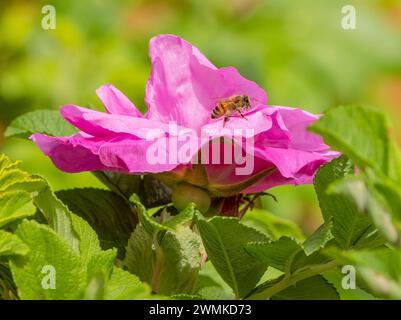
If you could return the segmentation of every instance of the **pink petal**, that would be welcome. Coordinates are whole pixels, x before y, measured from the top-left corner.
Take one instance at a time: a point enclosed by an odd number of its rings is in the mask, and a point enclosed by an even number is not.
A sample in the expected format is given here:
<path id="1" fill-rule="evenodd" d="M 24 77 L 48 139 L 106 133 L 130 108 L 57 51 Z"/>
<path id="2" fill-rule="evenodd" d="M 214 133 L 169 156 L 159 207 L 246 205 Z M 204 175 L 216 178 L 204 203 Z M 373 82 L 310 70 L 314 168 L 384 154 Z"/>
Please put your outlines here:
<path id="1" fill-rule="evenodd" d="M 104 106 L 108 113 L 112 114 L 133 116 L 134 117 L 142 117 L 141 113 L 137 109 L 131 101 L 120 91 L 110 84 L 106 84 L 97 89 L 96 92 L 99 98 L 102 102 Z"/>
<path id="2" fill-rule="evenodd" d="M 112 141 L 103 145 L 99 152 L 100 160 L 106 165 L 110 167 L 125 167 L 127 173 L 137 173 L 135 174 L 153 173 L 169 171 L 177 167 L 178 163 L 170 163 L 167 161 L 159 163 L 154 163 L 150 162 L 147 155 L 147 151 L 156 141 L 144 140 L 133 140 L 128 138 L 126 139 L 121 139 L 117 141 Z M 168 158 L 168 150 L 165 149 L 165 154 Z"/>
<path id="3" fill-rule="evenodd" d="M 250 97 L 251 105 L 266 104 L 266 96 L 264 91 L 255 83 L 244 78 L 233 68 L 227 68 L 217 69 L 201 54 L 199 50 L 184 40 L 174 35 L 161 35 L 151 39 L 149 53 L 152 64 L 152 69 L 150 77 L 147 83 L 145 100 L 148 107 L 147 117 L 165 122 L 175 120 L 180 125 L 197 130 L 210 121 L 212 111 L 220 99 L 236 94 L 244 94 Z"/>
<path id="4" fill-rule="evenodd" d="M 248 120 L 248 128 L 255 127 L 254 142 L 252 150 L 248 149 L 254 156 L 254 171 L 247 177 L 237 175 L 235 169 L 239 167 L 235 163 L 231 165 L 207 165 L 207 169 L 209 180 L 212 184 L 237 184 L 262 171 L 272 167 L 278 169 L 275 173 L 266 177 L 243 191 L 245 193 L 259 192 L 278 185 L 287 184 L 309 184 L 313 182 L 313 177 L 320 166 L 330 160 L 340 155 L 336 152 L 328 151 L 328 147 L 319 136 L 307 131 L 307 127 L 319 117 L 297 109 L 282 107 L 266 107 L 247 116 L 247 121 L 238 117 L 233 117 L 227 122 L 226 127 L 245 127 Z M 270 125 L 264 126 L 259 114 L 263 114 L 264 121 Z"/>
<path id="5" fill-rule="evenodd" d="M 118 134 L 129 134 L 137 137 L 144 138 L 146 137 L 147 133 L 150 129 L 158 128 L 167 132 L 168 128 L 168 124 L 160 123 L 159 121 L 138 117 L 133 117 L 124 115 L 108 114 L 77 106 L 71 105 L 66 105 L 61 108 L 60 113 L 70 123 L 81 130 L 93 136 L 108 136 Z"/>
<path id="6" fill-rule="evenodd" d="M 275 109 L 279 113 L 281 120 L 280 120 L 285 126 L 287 130 L 290 135 L 291 143 L 289 147 L 300 150 L 309 151 L 323 151 L 328 149 L 328 146 L 324 144 L 323 139 L 319 136 L 311 132 L 306 128 L 310 125 L 320 117 L 300 109 L 294 108 L 276 106 L 271 108 Z"/>
<path id="7" fill-rule="evenodd" d="M 178 170 L 188 163 L 199 152 L 200 142 L 205 143 L 199 135 L 202 129 L 211 131 L 215 134 L 214 138 L 241 132 L 247 136 L 239 138 L 235 142 L 245 141 L 249 144 L 253 141 L 250 151 L 254 156 L 254 166 L 249 175 L 243 176 L 237 174 L 237 164 L 207 164 L 206 169 L 210 183 L 216 185 L 238 184 L 267 169 L 276 168 L 275 172 L 242 191 L 246 193 L 260 191 L 282 184 L 301 184 L 310 183 L 319 166 L 340 154 L 331 152 L 320 137 L 308 131 L 307 127 L 319 117 L 301 110 L 284 107 L 266 107 L 266 94 L 257 84 L 242 77 L 235 68 L 229 67 L 218 69 L 196 48 L 189 43 L 174 35 L 160 35 L 150 41 L 149 53 L 152 65 L 152 71 L 146 87 L 145 101 L 148 106 L 148 111 L 144 117 L 129 100 L 121 92 L 111 85 L 104 85 L 98 89 L 97 93 L 108 113 L 104 113 L 71 105 L 64 106 L 61 110 L 62 117 L 82 131 L 70 137 L 50 137 L 40 134 L 35 134 L 31 137 L 42 151 L 63 171 L 74 172 L 100 170 L 120 171 L 125 173 L 142 174 Z M 220 99 L 234 95 L 248 95 L 252 108 L 244 113 L 246 120 L 233 113 L 223 129 L 223 118 L 211 120 L 211 112 Z M 184 136 L 192 139 L 197 144 L 181 157 L 174 158 L 174 151 L 179 150 L 187 143 L 186 139 L 176 140 L 177 136 Z M 161 157 L 164 161 L 153 161 L 148 152 L 156 143 L 160 144 Z M 169 122 L 177 123 L 179 131 L 185 130 L 184 134 L 170 132 Z M 154 139 L 148 139 L 151 132 Z"/>
<path id="8" fill-rule="evenodd" d="M 72 173 L 85 171 L 108 170 L 112 169 L 103 165 L 98 156 L 92 152 L 91 148 L 80 143 L 71 143 L 70 139 L 66 137 L 52 137 L 37 133 L 32 135 L 31 138 L 43 153 L 50 158 L 57 168 L 58 168 L 62 171 Z"/>

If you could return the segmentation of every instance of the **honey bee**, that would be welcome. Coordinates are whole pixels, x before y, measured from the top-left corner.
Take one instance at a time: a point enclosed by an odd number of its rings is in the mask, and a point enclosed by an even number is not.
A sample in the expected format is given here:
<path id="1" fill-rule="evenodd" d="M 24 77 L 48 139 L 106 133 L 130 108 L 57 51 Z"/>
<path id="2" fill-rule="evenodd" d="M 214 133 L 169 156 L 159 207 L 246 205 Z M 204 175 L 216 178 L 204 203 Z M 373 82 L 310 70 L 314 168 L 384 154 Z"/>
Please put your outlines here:
<path id="1" fill-rule="evenodd" d="M 230 97 L 222 99 L 215 107 L 212 112 L 211 117 L 212 119 L 216 119 L 224 116 L 224 120 L 223 127 L 224 127 L 230 116 L 235 112 L 239 114 L 242 118 L 246 119 L 244 115 L 242 114 L 242 110 L 247 110 L 251 107 L 249 97 L 245 95 L 234 95 Z"/>

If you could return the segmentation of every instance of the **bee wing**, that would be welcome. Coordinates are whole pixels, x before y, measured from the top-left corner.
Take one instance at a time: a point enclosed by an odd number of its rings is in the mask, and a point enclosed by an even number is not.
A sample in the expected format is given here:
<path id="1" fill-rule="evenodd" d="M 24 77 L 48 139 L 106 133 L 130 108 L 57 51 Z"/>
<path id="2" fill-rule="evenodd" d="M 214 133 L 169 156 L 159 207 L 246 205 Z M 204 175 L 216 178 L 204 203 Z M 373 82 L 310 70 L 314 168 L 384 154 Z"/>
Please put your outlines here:
<path id="1" fill-rule="evenodd" d="M 223 101 L 225 98 L 223 97 L 212 97 L 214 98 L 210 98 L 209 100 L 216 104 L 219 102 Z"/>
<path id="2" fill-rule="evenodd" d="M 228 102 L 232 100 L 232 98 L 236 96 L 236 95 L 227 96 L 227 95 L 225 96 L 219 96 L 208 99 L 212 101 L 213 101 L 214 104 L 216 104 L 220 102 Z"/>
<path id="3" fill-rule="evenodd" d="M 214 97 L 215 98 L 211 98 L 207 99 L 210 101 L 210 107 L 212 110 L 217 107 L 220 103 L 224 103 L 227 99 L 226 98 Z"/>

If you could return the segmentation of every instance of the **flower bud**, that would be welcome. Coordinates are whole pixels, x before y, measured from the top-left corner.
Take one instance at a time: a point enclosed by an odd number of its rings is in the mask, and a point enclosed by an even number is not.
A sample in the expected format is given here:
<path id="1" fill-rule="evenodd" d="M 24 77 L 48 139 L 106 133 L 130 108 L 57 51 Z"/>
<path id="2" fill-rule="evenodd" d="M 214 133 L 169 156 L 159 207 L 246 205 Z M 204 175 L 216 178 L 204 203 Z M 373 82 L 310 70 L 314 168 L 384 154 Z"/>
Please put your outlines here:
<path id="1" fill-rule="evenodd" d="M 207 212 L 209 208 L 211 203 L 211 199 L 207 191 L 205 190 L 186 183 L 180 183 L 174 190 L 172 196 L 172 201 L 174 205 L 178 210 L 182 210 L 186 208 L 191 202 L 195 203 L 197 209 L 203 213 Z"/>

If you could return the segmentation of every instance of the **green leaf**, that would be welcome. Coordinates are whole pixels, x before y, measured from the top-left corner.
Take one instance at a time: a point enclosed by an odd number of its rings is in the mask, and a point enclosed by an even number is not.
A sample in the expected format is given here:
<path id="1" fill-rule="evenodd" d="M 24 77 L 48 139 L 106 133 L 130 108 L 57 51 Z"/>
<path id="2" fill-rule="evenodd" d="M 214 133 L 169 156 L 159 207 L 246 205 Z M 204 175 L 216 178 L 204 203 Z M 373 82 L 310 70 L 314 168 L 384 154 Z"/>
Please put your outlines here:
<path id="1" fill-rule="evenodd" d="M 312 131 L 321 135 L 327 144 L 346 155 L 360 168 L 370 167 L 386 175 L 390 173 L 389 167 L 390 161 L 389 155 L 390 149 L 390 143 L 388 135 L 388 123 L 383 113 L 376 109 L 368 107 L 356 106 L 343 106 L 327 110 L 325 115 L 308 128 Z"/>
<path id="2" fill-rule="evenodd" d="M 24 218 L 30 216 L 34 214 L 36 210 L 32 203 L 32 199 L 30 194 L 24 191 L 9 191 L 11 192 L 0 193 L 0 227 L 5 225 L 16 220 Z"/>
<path id="3" fill-rule="evenodd" d="M 4 154 L 0 154 L 0 173 L 5 170 L 9 170 L 14 168 L 18 166 L 19 165 L 19 161 L 13 162 Z"/>
<path id="4" fill-rule="evenodd" d="M 369 214 L 372 220 L 384 238 L 396 245 L 400 245 L 400 239 L 399 230 L 396 226 L 398 221 L 393 220 L 390 208 L 386 199 L 382 194 L 375 190 L 374 185 L 366 181 L 366 184 L 362 177 L 351 176 L 336 182 L 329 188 L 329 192 L 337 194 L 343 195 L 353 202 L 354 202 L 358 210 L 362 214 Z M 394 202 L 400 199 L 394 199 L 396 195 L 392 195 L 393 204 Z"/>
<path id="5" fill-rule="evenodd" d="M 189 228 L 183 227 L 176 232 L 167 231 L 164 236 L 156 253 L 156 261 L 153 276 L 153 280 L 158 279 L 157 285 L 152 287 L 156 292 L 167 295 L 183 293 L 189 294 L 194 292 L 197 279 L 198 272 L 201 266 L 201 238 Z"/>
<path id="6" fill-rule="evenodd" d="M 344 248 L 377 246 L 383 243 L 383 239 L 377 231 L 370 218 L 366 215 L 360 213 L 355 203 L 346 196 L 339 194 L 329 194 L 328 189 L 333 182 L 353 174 L 354 170 L 352 163 L 345 157 L 340 157 L 321 167 L 315 177 L 314 181 L 314 185 L 324 219 L 326 223 L 332 220 L 333 225 L 331 231 L 339 245 Z"/>
<path id="7" fill-rule="evenodd" d="M 158 217 L 154 218 L 148 213 L 143 205 L 133 196 L 129 199 L 136 209 L 140 223 L 133 233 L 128 243 L 126 254 L 124 261 L 130 272 L 138 276 L 141 280 L 151 284 L 153 291 L 168 295 L 182 293 L 192 293 L 200 264 L 201 244 L 199 236 L 190 230 L 187 225 L 193 218 L 196 211 L 193 204 L 189 205 L 186 209 L 171 217 L 166 208 L 162 212 Z"/>
<path id="8" fill-rule="evenodd" d="M 146 175 L 142 176 L 136 175 L 129 175 L 120 173 L 105 171 L 92 172 L 99 180 L 114 192 L 127 199 L 129 199 L 134 193 L 138 195 L 141 202 L 148 208 L 153 208 L 171 203 L 171 190 L 163 183 L 158 179 L 151 175 Z"/>
<path id="9" fill-rule="evenodd" d="M 360 286 L 362 280 L 363 288 L 367 287 L 375 296 L 386 299 L 401 299 L 401 251 L 387 248 L 382 248 L 368 251 L 368 250 L 342 252 L 333 248 L 327 252 L 329 254 L 343 263 L 351 265 L 356 268 L 357 282 Z"/>
<path id="10" fill-rule="evenodd" d="M 141 281 L 144 281 L 150 284 L 152 280 L 153 270 L 153 264 L 155 259 L 156 251 L 156 247 L 153 242 L 156 241 L 153 236 L 149 235 L 146 231 L 143 226 L 137 225 L 128 242 L 126 251 L 126 255 L 124 259 L 124 263 L 127 267 L 129 271 L 139 277 Z"/>
<path id="11" fill-rule="evenodd" d="M 195 204 L 191 203 L 183 210 L 176 215 L 172 216 L 171 216 L 166 220 L 162 222 L 163 225 L 172 229 L 176 230 L 185 224 L 192 221 L 194 217 L 196 210 Z"/>
<path id="12" fill-rule="evenodd" d="M 340 268 L 334 269 L 328 271 L 324 273 L 324 278 L 334 285 L 340 297 L 341 300 L 377 300 L 378 298 L 356 286 L 355 289 L 350 289 L 346 287 L 343 287 L 343 283 L 345 275 Z"/>
<path id="13" fill-rule="evenodd" d="M 291 265 L 297 253 L 302 251 L 302 246 L 293 239 L 287 237 L 283 237 L 276 241 L 269 242 L 249 243 L 246 247 L 246 251 L 258 260 L 263 262 L 267 265 L 275 268 L 282 271 L 291 271 Z"/>
<path id="14" fill-rule="evenodd" d="M 86 272 L 82 265 L 78 255 L 73 251 L 67 243 L 60 239 L 59 235 L 45 225 L 41 225 L 34 221 L 27 221 L 25 220 L 17 227 L 16 234 L 26 245 L 30 249 L 30 253 L 23 259 L 13 259 L 10 264 L 14 280 L 19 290 L 20 297 L 23 299 L 78 299 L 85 286 Z M 41 286 L 46 283 L 46 276 L 51 275 L 46 273 L 45 266 L 49 266 L 55 270 L 55 288 L 53 289 Z"/>
<path id="15" fill-rule="evenodd" d="M 209 300 L 234 300 L 234 295 L 232 289 L 227 285 L 218 273 L 211 262 L 207 261 L 202 267 L 199 273 L 197 288 L 196 292 L 203 298 Z"/>
<path id="16" fill-rule="evenodd" d="M 173 231 L 173 228 L 167 226 L 160 223 L 159 223 L 155 220 L 148 214 L 146 209 L 142 204 L 142 203 L 136 200 L 135 197 L 131 197 L 130 202 L 134 205 L 137 210 L 138 216 L 141 223 L 144 228 L 150 235 L 154 235 L 160 231 L 169 231 L 167 230 Z"/>
<path id="17" fill-rule="evenodd" d="M 79 252 L 79 239 L 72 225 L 72 213 L 68 209 L 55 195 L 48 184 L 47 184 L 46 188 L 37 195 L 34 199 L 34 203 L 40 210 L 43 214 L 51 228 L 56 231 L 56 233 L 60 235 L 61 238 L 67 242 L 74 251 L 78 254 Z"/>
<path id="18" fill-rule="evenodd" d="M 329 262 L 331 259 L 322 254 L 321 250 L 327 243 L 330 239 L 326 235 L 317 240 L 322 233 L 322 230 L 327 228 L 323 227 L 317 230 L 316 233 L 306 240 L 303 245 L 291 238 L 283 237 L 278 240 L 269 242 L 250 243 L 245 246 L 247 252 L 260 261 L 265 263 L 269 266 L 279 270 L 286 274 L 290 274 L 302 269 L 306 269 L 316 265 L 320 265 Z"/>
<path id="19" fill-rule="evenodd" d="M 378 180 L 374 181 L 371 181 L 370 186 L 374 191 L 378 195 L 384 199 L 391 213 L 393 219 L 398 222 L 401 222 L 401 186 L 395 184 L 387 180 Z"/>
<path id="20" fill-rule="evenodd" d="M 321 274 L 336 267 L 338 262 L 323 254 L 320 249 L 307 255 L 303 247 L 293 239 L 284 237 L 276 241 L 264 243 L 251 243 L 246 246 L 246 250 L 254 257 L 270 266 L 283 272 L 283 275 L 275 279 L 269 280 L 259 285 L 251 292 L 247 298 L 252 299 L 270 299 L 279 295 L 284 291 L 289 290 L 288 296 L 299 293 L 296 289 L 291 287 L 297 287 L 300 282 Z"/>
<path id="21" fill-rule="evenodd" d="M 41 178 L 31 176 L 27 173 L 18 169 L 19 162 L 13 162 L 3 154 L 0 155 L 0 227 L 12 222 L 35 214 L 35 209 L 31 202 L 33 197 L 37 196 L 46 186 L 46 182 Z"/>
<path id="22" fill-rule="evenodd" d="M 14 184 L 26 181 L 29 177 L 29 175 L 17 169 L 12 169 L 8 170 L 7 169 L 0 171 L 0 191 L 5 191 L 10 188 Z"/>
<path id="23" fill-rule="evenodd" d="M 79 239 L 79 255 L 57 234 L 46 226 L 38 224 L 34 221 L 29 222 L 25 221 L 23 226 L 17 228 L 17 235 L 21 230 L 26 231 L 23 239 L 31 251 L 27 256 L 25 260 L 15 260 L 16 269 L 23 273 L 29 268 L 27 272 L 33 273 L 35 268 L 39 268 L 38 261 L 42 261 L 42 268 L 49 265 L 55 268 L 56 272 L 56 288 L 59 281 L 59 273 L 66 273 L 62 267 L 65 262 L 65 269 L 73 265 L 75 268 L 72 272 L 76 272 L 80 277 L 81 282 L 80 287 L 82 291 L 76 291 L 76 299 L 82 292 L 84 298 L 88 299 L 101 298 L 104 283 L 108 278 L 113 267 L 116 256 L 116 249 L 112 250 L 102 251 L 96 234 L 90 227 L 88 223 L 78 216 L 72 215 L 72 223 Z M 30 287 L 26 289 L 27 294 L 39 298 L 54 299 L 63 293 L 61 289 L 57 296 L 47 295 L 43 291 L 53 291 L 56 289 L 44 289 L 38 279 L 43 279 L 46 275 L 39 271 L 39 275 L 28 283 Z M 57 255 L 53 250 L 60 250 L 60 254 L 65 254 L 65 257 Z M 39 238 L 33 237 L 33 233 L 35 229 L 38 234 Z M 35 247 L 35 241 L 43 246 Z M 16 271 L 15 276 L 19 277 L 22 275 Z M 68 280 L 63 278 L 63 283 Z M 41 251 L 47 250 L 45 254 Z M 73 298 L 69 296 L 64 299 Z M 40 259 L 36 256 L 40 254 Z M 64 257 L 67 261 L 63 262 Z M 51 251 L 48 247 L 52 247 Z"/>
<path id="24" fill-rule="evenodd" d="M 37 241 L 44 241 L 45 237 L 51 245 L 56 247 L 63 246 L 64 251 L 71 250 L 73 254 L 66 253 L 66 258 L 79 262 L 79 269 L 78 276 L 82 270 L 86 281 L 90 283 L 88 291 L 101 275 L 104 281 L 109 275 L 113 267 L 116 256 L 116 250 L 102 251 L 96 234 L 85 220 L 72 214 L 68 209 L 54 194 L 45 180 L 40 177 L 32 177 L 16 168 L 17 163 L 13 163 L 3 156 L 0 159 L 0 179 L 2 183 L 0 194 L 0 226 L 18 219 L 34 214 L 34 209 L 31 202 L 32 196 L 35 204 L 40 210 L 55 233 L 49 233 L 49 228 L 42 225 L 30 225 L 26 223 L 16 231 L 22 230 L 33 235 L 32 229 L 39 229 L 38 234 L 43 237 Z M 30 261 L 34 264 L 40 260 L 36 256 L 40 250 L 35 247 L 32 239 L 22 238 L 23 243 L 16 235 L 3 234 L 8 242 L 1 243 L 3 253 L 9 255 L 13 254 L 18 255 L 24 254 L 30 249 L 29 254 L 23 259 L 13 259 L 17 270 L 30 270 L 33 274 L 33 266 L 29 266 Z M 46 298 L 54 297 L 44 293 L 42 287 L 38 287 L 37 278 L 32 277 L 27 285 L 25 297 L 34 296 Z M 52 257 L 41 256 L 42 260 L 47 260 L 52 267 L 52 261 L 55 257 L 54 252 Z M 16 278 L 21 277 L 16 270 Z M 60 262 L 56 258 L 55 265 Z M 61 291 L 56 295 L 62 295 Z M 33 247 L 35 252 L 31 251 Z"/>
<path id="25" fill-rule="evenodd" d="M 242 222 L 246 225 L 254 228 L 263 233 L 267 236 L 273 240 L 277 240 L 283 236 L 286 236 L 294 238 L 300 241 L 304 240 L 304 236 L 302 230 L 295 223 L 291 221 L 274 215 L 270 213 L 265 210 L 254 208 L 253 210 L 249 210 L 243 217 Z"/>
<path id="26" fill-rule="evenodd" d="M 322 225 L 303 243 L 303 247 L 306 255 L 310 255 L 315 252 L 325 247 L 325 246 L 333 237 L 331 233 L 331 230 L 333 225 L 332 220 L 330 220 Z"/>
<path id="27" fill-rule="evenodd" d="M 117 252 L 116 249 L 102 251 L 100 245 L 97 235 L 87 222 L 78 216 L 72 214 L 72 222 L 75 233 L 76 232 L 79 239 L 79 255 L 83 268 L 87 268 L 87 280 L 90 281 L 93 277 L 98 278 L 101 274 L 104 278 L 108 278 L 113 267 Z"/>
<path id="28" fill-rule="evenodd" d="M 87 286 L 84 293 L 83 300 L 103 300 L 104 298 L 104 289 L 105 281 L 103 273 L 99 273 L 92 277 Z"/>
<path id="29" fill-rule="evenodd" d="M 17 289 L 13 280 L 11 272 L 9 268 L 8 262 L 1 262 L 0 260 L 0 300 L 17 300 L 18 298 Z"/>
<path id="30" fill-rule="evenodd" d="M 245 251 L 244 246 L 250 242 L 260 242 L 268 240 L 263 234 L 252 228 L 246 226 L 237 219 L 218 217 L 214 217 L 208 221 L 203 219 L 198 220 L 197 225 L 209 258 L 220 275 L 233 290 L 236 297 L 239 298 L 244 296 L 252 290 L 266 270 L 266 264 L 257 260 Z"/>
<path id="31" fill-rule="evenodd" d="M 390 140 L 389 155 L 389 172 L 388 176 L 392 178 L 397 182 L 401 181 L 401 152 L 397 145 L 394 141 Z"/>
<path id="32" fill-rule="evenodd" d="M 74 213 L 85 219 L 96 232 L 100 239 L 100 243 L 103 249 L 108 249 L 114 247 L 118 248 L 119 256 L 121 259 L 125 254 L 125 247 L 131 234 L 135 228 L 136 222 L 135 217 L 127 201 L 111 191 L 89 188 L 65 190 L 56 192 L 57 197 Z"/>
<path id="33" fill-rule="evenodd" d="M 18 137 L 27 138 L 34 133 L 39 133 L 46 134 L 52 136 L 68 136 L 73 134 L 77 132 L 75 128 L 61 117 L 58 111 L 50 110 L 38 110 L 29 112 L 22 115 L 13 120 L 6 130 L 4 135 L 7 137 Z"/>
<path id="34" fill-rule="evenodd" d="M 116 193 L 122 197 L 127 199 L 133 194 L 139 192 L 140 187 L 142 178 L 138 175 L 132 175 L 124 174 L 116 172 L 108 171 L 96 171 L 92 172 L 101 182 L 111 190 Z"/>
<path id="35" fill-rule="evenodd" d="M 270 299 L 274 300 L 339 300 L 340 297 L 334 286 L 321 276 L 317 275 L 297 282 L 296 285 L 291 286 L 281 291 L 275 295 Z"/>
<path id="36" fill-rule="evenodd" d="M 93 255 L 89 261 L 87 267 L 87 279 L 89 282 L 92 278 L 99 277 L 99 275 L 103 276 L 104 280 L 108 278 L 113 268 L 117 253 L 116 249 L 110 249 L 105 251 L 101 251 Z"/>
<path id="37" fill-rule="evenodd" d="M 104 298 L 107 300 L 126 300 L 147 299 L 151 298 L 151 290 L 149 286 L 145 283 L 141 282 L 136 276 L 128 272 L 116 267 L 114 267 L 110 278 L 107 282 L 105 287 Z"/>
<path id="38" fill-rule="evenodd" d="M 170 297 L 170 298 L 174 300 L 204 300 L 202 296 L 193 294 L 175 294 Z"/>
<path id="39" fill-rule="evenodd" d="M 95 255 L 101 251 L 101 249 L 97 235 L 94 231 L 85 220 L 78 216 L 71 213 L 72 225 L 74 230 L 79 240 L 79 254 L 84 265 L 88 264 L 92 256 Z"/>
<path id="40" fill-rule="evenodd" d="M 1 230 L 0 231 L 0 257 L 5 256 L 17 255 L 21 255 L 22 256 L 27 254 L 29 250 L 29 248 L 15 235 L 11 233 Z"/>
<path id="41" fill-rule="evenodd" d="M 176 231 L 166 231 L 159 241 L 155 235 L 151 235 L 141 226 L 137 226 L 129 241 L 126 256 L 124 262 L 130 272 L 138 276 L 141 280 L 151 284 L 153 291 L 162 294 L 170 295 L 178 293 L 191 293 L 194 289 L 200 265 L 201 242 L 199 236 L 192 231 L 187 227 L 182 227 Z"/>
<path id="42" fill-rule="evenodd" d="M 19 162 L 13 162 L 7 157 L 3 153 L 0 156 L 0 192 L 13 191 L 25 191 L 29 193 L 36 192 L 40 191 L 45 185 L 41 179 L 33 177 L 27 173 L 18 169 Z"/>

